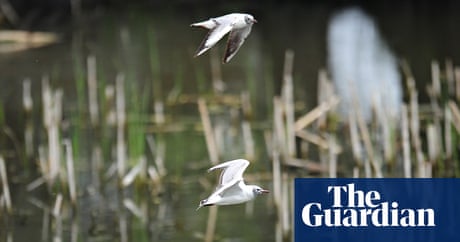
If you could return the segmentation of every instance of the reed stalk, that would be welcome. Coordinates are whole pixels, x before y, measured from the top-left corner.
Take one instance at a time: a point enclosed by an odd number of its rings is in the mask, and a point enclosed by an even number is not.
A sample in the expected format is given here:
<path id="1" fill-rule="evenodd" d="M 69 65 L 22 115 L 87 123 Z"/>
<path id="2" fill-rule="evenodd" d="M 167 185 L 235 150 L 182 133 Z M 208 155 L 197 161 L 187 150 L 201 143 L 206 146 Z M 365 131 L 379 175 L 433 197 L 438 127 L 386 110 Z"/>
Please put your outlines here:
<path id="1" fill-rule="evenodd" d="M 367 155 L 365 159 L 365 161 L 369 162 L 370 167 L 368 168 L 372 168 L 377 178 L 378 177 L 382 177 L 382 174 L 381 167 L 377 165 L 376 157 L 374 151 L 370 134 L 368 127 L 358 105 L 357 104 L 356 100 L 354 100 L 354 115 L 356 115 L 357 125 L 359 132 L 361 135 Z M 365 173 L 367 173 L 367 177 L 371 177 L 368 175 L 370 175 L 369 171 Z M 366 168 L 366 162 L 365 164 L 365 170 Z"/>
<path id="2" fill-rule="evenodd" d="M 460 134 L 460 110 L 458 106 L 455 102 L 451 100 L 451 101 L 448 102 L 448 105 L 450 109 L 452 116 L 452 120 L 453 120 L 452 124 L 453 124 L 458 134 L 459 132 Z"/>
<path id="3" fill-rule="evenodd" d="M 329 134 L 327 139 L 328 143 L 328 147 L 329 147 L 328 151 L 329 157 L 329 178 L 336 178 L 337 176 L 337 151 L 335 150 L 336 144 L 335 138 L 334 135 L 330 134 Z"/>
<path id="4" fill-rule="evenodd" d="M 117 149 L 116 147 L 117 153 L 117 168 L 118 176 L 120 179 L 124 176 L 126 164 L 126 155 L 125 132 L 125 125 L 126 121 L 125 106 L 125 101 L 124 78 L 124 74 L 118 74 L 116 78 L 116 105 L 117 127 Z"/>
<path id="5" fill-rule="evenodd" d="M 455 96 L 456 100 L 460 102 L 460 67 L 455 67 L 454 71 L 455 83 Z"/>
<path id="6" fill-rule="evenodd" d="M 78 222 L 78 221 L 75 216 L 73 217 L 72 218 L 70 233 L 70 242 L 78 242 L 79 227 Z"/>
<path id="7" fill-rule="evenodd" d="M 455 94 L 455 80 L 454 65 L 452 61 L 453 60 L 447 59 L 445 63 L 446 68 L 445 71 L 445 75 L 447 83 L 447 92 L 449 96 L 454 96 Z"/>
<path id="8" fill-rule="evenodd" d="M 439 97 L 441 92 L 441 88 L 440 73 L 440 67 L 438 62 L 434 60 L 432 60 L 431 65 L 432 80 L 432 84 L 433 92 L 435 97 Z"/>
<path id="9" fill-rule="evenodd" d="M 213 131 L 211 122 L 207 106 L 205 101 L 203 98 L 199 98 L 198 101 L 198 107 L 203 127 L 205 136 L 206 145 L 211 163 L 214 165 L 218 163 L 219 159 L 218 149 Z"/>
<path id="10" fill-rule="evenodd" d="M 165 146 L 164 142 L 160 142 L 156 143 L 152 135 L 147 135 L 146 138 L 148 146 L 154 158 L 156 167 L 155 172 L 158 170 L 157 174 L 160 176 L 165 176 L 167 172 L 164 164 L 165 152 Z"/>
<path id="11" fill-rule="evenodd" d="M 63 141 L 65 148 L 66 154 L 66 158 L 67 174 L 69 190 L 70 198 L 72 204 L 76 209 L 77 202 L 76 183 L 74 171 L 74 163 L 72 147 L 70 140 L 67 139 Z"/>
<path id="12" fill-rule="evenodd" d="M 141 156 L 137 165 L 132 168 L 124 177 L 122 181 L 123 188 L 124 187 L 126 187 L 130 185 L 134 181 L 136 177 L 142 173 L 144 171 L 146 171 L 146 165 L 147 161 L 145 157 L 146 156 Z"/>
<path id="13" fill-rule="evenodd" d="M 356 115 L 354 115 L 354 111 L 352 110 L 350 114 L 349 116 L 348 114 L 349 131 L 350 135 L 352 152 L 354 158 L 358 166 L 358 167 L 362 165 L 363 165 L 364 161 L 363 155 L 363 151 L 362 145 L 360 141 L 358 129 L 358 123 L 357 125 Z"/>
<path id="14" fill-rule="evenodd" d="M 59 128 L 62 116 L 62 98 L 63 94 L 62 90 L 52 91 L 49 85 L 49 81 L 47 77 L 42 78 L 43 115 L 44 113 L 44 124 L 47 131 L 48 137 L 48 158 L 49 156 L 48 171 L 49 172 L 46 176 L 50 186 L 59 174 L 60 168 L 60 140 Z"/>
<path id="15" fill-rule="evenodd" d="M 254 142 L 251 130 L 251 124 L 249 118 L 251 115 L 252 111 L 251 107 L 250 98 L 248 92 L 243 92 L 241 95 L 241 104 L 243 112 L 242 130 L 243 136 L 244 147 L 246 156 L 249 160 L 251 160 L 255 157 Z"/>
<path id="16" fill-rule="evenodd" d="M 2 157 L 4 156 L 0 156 L 0 179 L 1 179 L 3 195 L 5 203 L 6 208 L 8 213 L 11 214 L 13 210 L 12 209 L 12 204 L 10 192 L 8 182 L 7 172 L 4 158 Z"/>
<path id="17" fill-rule="evenodd" d="M 273 149 L 277 149 L 281 155 L 283 157 L 287 157 L 287 152 L 285 148 L 284 143 L 286 139 L 286 134 L 284 128 L 285 127 L 283 117 L 283 104 L 280 98 L 278 97 L 274 97 L 273 102 L 274 110 L 273 114 L 274 118 L 274 128 L 273 126 L 274 132 L 274 136 Z"/>
<path id="18" fill-rule="evenodd" d="M 99 124 L 99 112 L 98 103 L 97 92 L 98 88 L 97 81 L 97 75 L 96 58 L 93 56 L 88 56 L 87 61 L 87 76 L 88 98 L 88 103 L 89 107 L 90 119 L 92 126 L 95 126 Z"/>
<path id="19" fill-rule="evenodd" d="M 295 125 L 294 102 L 294 97 L 293 88 L 294 90 L 293 81 L 293 77 L 292 72 L 293 74 L 294 52 L 291 50 L 287 50 L 285 53 L 285 58 L 283 75 L 283 79 L 282 96 L 285 114 L 286 116 L 286 147 L 287 155 L 291 157 L 296 154 L 295 137 L 295 130 L 294 125 Z"/>
<path id="20" fill-rule="evenodd" d="M 218 206 L 211 206 L 209 210 L 209 213 L 207 223 L 206 231 L 204 241 L 207 242 L 211 242 L 214 240 L 215 234 L 215 230 L 217 219 L 218 210 Z"/>
<path id="21" fill-rule="evenodd" d="M 415 87 L 415 82 L 413 78 L 408 78 L 407 82 L 408 82 L 410 101 L 409 107 L 410 109 L 410 117 L 409 121 L 411 137 L 412 143 L 415 150 L 417 165 L 418 172 L 418 177 L 425 177 L 425 168 L 424 159 L 421 146 L 421 141 L 419 133 L 420 127 L 419 107 L 418 104 L 418 93 Z"/>
<path id="22" fill-rule="evenodd" d="M 292 212 L 290 208 L 291 201 L 290 196 L 290 192 L 292 188 L 290 185 L 291 182 L 286 172 L 283 172 L 282 177 L 282 188 L 281 211 L 283 212 L 277 215 L 281 216 L 283 232 L 283 237 L 285 238 L 289 237 L 290 232 L 291 228 L 291 220 L 292 222 L 291 216 Z"/>
<path id="23" fill-rule="evenodd" d="M 404 177 L 407 178 L 411 178 L 412 176 L 412 172 L 410 150 L 410 141 L 408 113 L 408 109 L 406 105 L 402 105 L 401 112 L 401 129 L 402 135 L 401 133 L 402 141 L 403 163 L 403 167 Z"/>
<path id="24" fill-rule="evenodd" d="M 445 155 L 448 160 L 452 159 L 453 148 L 452 133 L 452 125 L 451 127 L 452 119 L 452 115 L 450 110 L 447 105 L 444 109 L 444 135 L 445 151 Z"/>
<path id="25" fill-rule="evenodd" d="M 33 143 L 33 129 L 32 118 L 33 100 L 31 92 L 31 80 L 26 78 L 23 82 L 23 106 L 25 114 L 26 121 L 25 122 L 24 141 L 26 157 L 29 158 L 33 155 L 33 148 L 34 150 Z"/>

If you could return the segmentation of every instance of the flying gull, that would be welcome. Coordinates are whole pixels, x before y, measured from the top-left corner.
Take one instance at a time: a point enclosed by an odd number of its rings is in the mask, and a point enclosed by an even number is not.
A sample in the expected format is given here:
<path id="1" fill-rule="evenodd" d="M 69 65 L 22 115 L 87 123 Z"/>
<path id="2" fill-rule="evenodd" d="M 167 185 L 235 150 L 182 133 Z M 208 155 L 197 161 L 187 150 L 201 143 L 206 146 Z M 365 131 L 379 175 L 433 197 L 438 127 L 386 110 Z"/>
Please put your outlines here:
<path id="1" fill-rule="evenodd" d="M 192 27 L 200 27 L 208 29 L 210 30 L 200 45 L 195 54 L 196 57 L 202 54 L 212 47 L 229 32 L 229 34 L 225 54 L 223 59 L 223 63 L 228 63 L 233 56 L 234 56 L 245 40 L 251 31 L 252 25 L 257 22 L 251 14 L 233 13 L 214 18 L 201 22 L 191 24 Z"/>
<path id="2" fill-rule="evenodd" d="M 206 199 L 201 201 L 197 210 L 203 206 L 222 205 L 230 205 L 243 203 L 252 200 L 258 195 L 270 192 L 256 185 L 245 185 L 243 178 L 243 174 L 250 162 L 244 159 L 235 159 L 237 160 L 228 161 L 210 168 L 208 172 L 218 169 L 223 169 L 220 175 L 220 179 L 215 191 Z"/>

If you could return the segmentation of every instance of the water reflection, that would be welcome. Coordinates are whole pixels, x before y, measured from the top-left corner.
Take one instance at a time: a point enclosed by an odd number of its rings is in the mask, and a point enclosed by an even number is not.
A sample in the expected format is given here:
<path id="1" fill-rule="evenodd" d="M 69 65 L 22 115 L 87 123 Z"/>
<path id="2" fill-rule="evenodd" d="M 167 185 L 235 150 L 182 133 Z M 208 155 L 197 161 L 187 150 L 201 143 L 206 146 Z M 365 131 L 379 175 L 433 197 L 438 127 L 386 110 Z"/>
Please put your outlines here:
<path id="1" fill-rule="evenodd" d="M 390 118 L 394 119 L 399 117 L 402 102 L 401 79 L 398 69 L 398 63 L 396 58 L 383 39 L 373 19 L 366 14 L 358 7 L 344 9 L 333 16 L 329 23 L 328 32 L 328 59 L 330 71 L 338 94 L 341 98 L 341 113 L 347 118 L 351 111 L 357 107 L 364 118 L 369 121 L 373 114 L 373 110 L 377 110 L 381 109 Z"/>

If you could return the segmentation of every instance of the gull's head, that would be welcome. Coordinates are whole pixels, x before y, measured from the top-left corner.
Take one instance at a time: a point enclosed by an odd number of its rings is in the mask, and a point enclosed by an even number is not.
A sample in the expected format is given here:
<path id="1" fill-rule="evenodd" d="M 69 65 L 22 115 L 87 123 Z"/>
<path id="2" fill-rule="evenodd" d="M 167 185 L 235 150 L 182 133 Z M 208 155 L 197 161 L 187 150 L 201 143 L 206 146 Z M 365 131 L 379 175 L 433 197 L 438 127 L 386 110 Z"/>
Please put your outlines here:
<path id="1" fill-rule="evenodd" d="M 266 190 L 258 186 L 254 185 L 252 186 L 252 190 L 255 195 L 259 195 L 269 193 L 269 190 Z"/>
<path id="2" fill-rule="evenodd" d="M 245 17 L 245 21 L 248 25 L 249 24 L 257 23 L 256 19 L 251 15 L 250 14 L 246 14 Z"/>

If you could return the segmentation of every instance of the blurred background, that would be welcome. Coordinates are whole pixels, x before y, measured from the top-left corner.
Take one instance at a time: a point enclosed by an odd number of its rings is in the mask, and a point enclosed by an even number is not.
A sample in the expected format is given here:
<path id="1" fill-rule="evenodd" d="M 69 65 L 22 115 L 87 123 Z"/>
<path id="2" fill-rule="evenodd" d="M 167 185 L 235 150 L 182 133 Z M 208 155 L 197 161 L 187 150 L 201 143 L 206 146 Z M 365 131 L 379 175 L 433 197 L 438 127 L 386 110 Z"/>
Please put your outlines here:
<path id="1" fill-rule="evenodd" d="M 0 241 L 212 241 L 290 241 L 292 229 L 292 178 L 298 177 L 457 177 L 459 173 L 459 150 L 460 50 L 460 2 L 452 0 L 423 1 L 303 1 L 253 0 L 249 1 L 171 0 L 120 1 L 112 0 L 0 0 L 0 171 L 2 186 L 0 200 Z M 270 196 L 261 197 L 247 204 L 219 208 L 219 213 L 206 208 L 195 211 L 199 201 L 212 192 L 218 174 L 205 173 L 213 163 L 244 157 L 252 161 L 246 173 L 249 183 L 256 183 L 273 191 Z M 205 29 L 191 28 L 189 24 L 234 12 L 251 13 L 258 22 L 235 57 L 227 64 L 221 64 L 226 37 L 205 55 L 193 58 L 195 51 L 207 33 Z"/>

